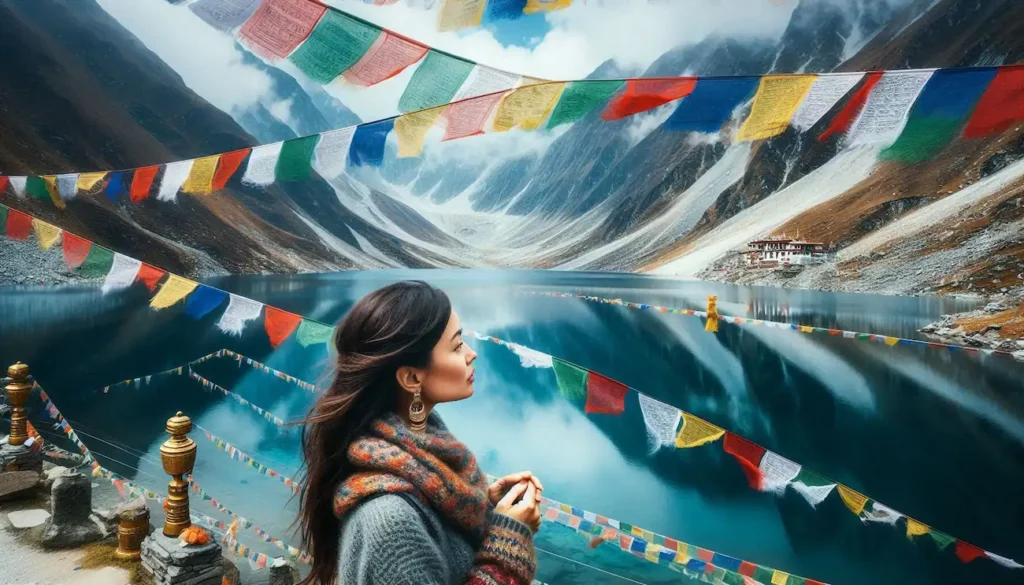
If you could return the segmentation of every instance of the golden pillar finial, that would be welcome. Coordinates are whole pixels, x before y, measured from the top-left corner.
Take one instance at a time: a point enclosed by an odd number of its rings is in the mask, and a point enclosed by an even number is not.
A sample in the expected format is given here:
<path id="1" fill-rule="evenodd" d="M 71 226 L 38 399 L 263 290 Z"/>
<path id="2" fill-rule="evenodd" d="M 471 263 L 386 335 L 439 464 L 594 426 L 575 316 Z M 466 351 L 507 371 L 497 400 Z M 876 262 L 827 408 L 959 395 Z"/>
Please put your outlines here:
<path id="1" fill-rule="evenodd" d="M 34 385 L 29 375 L 29 366 L 18 362 L 9 367 L 7 372 L 10 380 L 4 389 L 8 402 L 12 408 L 11 421 L 11 430 L 8 443 L 12 446 L 19 446 L 24 444 L 28 438 L 27 431 L 27 417 L 24 407 Z"/>
<path id="2" fill-rule="evenodd" d="M 192 420 L 180 411 L 166 422 L 166 431 L 172 437 L 161 445 L 160 450 L 163 470 L 173 477 L 168 486 L 168 497 L 164 505 L 165 519 L 163 534 L 170 537 L 176 537 L 191 525 L 189 510 L 188 483 L 182 477 L 192 472 L 195 463 L 197 446 L 187 435 L 192 429 Z"/>

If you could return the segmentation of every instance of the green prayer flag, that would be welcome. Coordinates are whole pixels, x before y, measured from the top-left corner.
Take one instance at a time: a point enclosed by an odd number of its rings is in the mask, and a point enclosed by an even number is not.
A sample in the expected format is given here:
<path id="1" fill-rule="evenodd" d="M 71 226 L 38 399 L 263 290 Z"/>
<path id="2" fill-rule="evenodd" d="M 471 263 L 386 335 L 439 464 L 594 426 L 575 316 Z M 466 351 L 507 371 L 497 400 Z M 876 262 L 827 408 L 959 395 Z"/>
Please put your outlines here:
<path id="1" fill-rule="evenodd" d="M 722 581 L 728 585 L 744 585 L 744 581 L 743 576 L 739 574 L 734 572 L 728 571 L 723 578 Z M 770 584 L 770 580 L 766 582 Z"/>
<path id="2" fill-rule="evenodd" d="M 108 273 L 113 263 L 114 253 L 115 252 L 93 243 L 88 254 L 83 262 L 78 269 L 82 276 L 88 278 L 94 278 L 105 277 Z"/>
<path id="3" fill-rule="evenodd" d="M 697 547 L 691 544 L 687 544 L 686 549 L 686 555 L 691 558 L 699 558 L 698 553 Z"/>
<path id="4" fill-rule="evenodd" d="M 727 575 L 727 571 L 723 568 L 719 567 L 715 567 L 712 571 L 711 575 L 714 582 L 723 581 Z M 742 584 L 742 577 L 740 581 Z"/>
<path id="5" fill-rule="evenodd" d="M 320 84 L 328 84 L 357 62 L 367 51 L 381 33 L 381 29 L 354 19 L 338 11 L 328 10 L 309 36 L 289 58 L 302 72 Z"/>
<path id="6" fill-rule="evenodd" d="M 757 566 L 754 573 L 753 578 L 757 582 L 765 584 L 770 584 L 772 580 L 775 570 L 761 566 Z"/>
<path id="7" fill-rule="evenodd" d="M 302 319 L 296 333 L 296 338 L 299 344 L 303 347 L 307 347 L 315 344 L 328 343 L 332 338 L 334 329 L 328 326 L 318 323 Z"/>
<path id="8" fill-rule="evenodd" d="M 570 400 L 580 400 L 586 398 L 586 384 L 588 372 L 585 370 L 572 365 L 555 358 L 553 361 L 553 368 L 555 372 L 560 393 L 564 397 Z"/>
<path id="9" fill-rule="evenodd" d="M 625 523 L 620 522 L 619 530 L 624 533 L 629 534 L 631 534 L 632 530 L 632 525 Z"/>
<path id="10" fill-rule="evenodd" d="M 929 534 L 939 549 L 943 550 L 956 541 L 956 538 L 944 533 L 932 529 Z"/>
<path id="11" fill-rule="evenodd" d="M 50 195 L 45 183 L 41 177 L 28 177 L 26 180 L 26 193 L 33 198 L 50 201 Z"/>
<path id="12" fill-rule="evenodd" d="M 805 468 L 801 468 L 801 470 L 793 481 L 801 483 L 809 487 L 814 487 L 830 485 L 836 483 L 812 471 L 810 471 Z"/>
<path id="13" fill-rule="evenodd" d="M 597 107 L 605 103 L 626 82 L 618 80 L 616 81 L 576 81 L 567 85 L 563 91 L 556 106 L 549 119 L 547 128 L 552 129 L 562 124 L 575 122 Z"/>
<path id="14" fill-rule="evenodd" d="M 940 152 L 959 132 L 966 118 L 947 118 L 931 117 L 917 118 L 911 117 L 897 141 L 879 154 L 879 159 L 899 162 L 906 164 L 914 164 L 927 161 Z"/>
<path id="15" fill-rule="evenodd" d="M 277 162 L 275 176 L 278 181 L 299 181 L 309 179 L 311 172 L 312 157 L 319 138 L 319 134 L 290 140 L 284 142 Z"/>
<path id="16" fill-rule="evenodd" d="M 8 207 L 0 204 L 0 234 L 5 233 L 8 214 Z"/>
<path id="17" fill-rule="evenodd" d="M 654 536 L 654 543 L 660 546 L 665 546 L 666 544 L 665 539 L 662 535 L 656 534 Z"/>
<path id="18" fill-rule="evenodd" d="M 800 577 L 793 575 L 789 575 L 788 582 L 787 580 L 787 585 L 806 585 L 806 578 Z"/>
<path id="19" fill-rule="evenodd" d="M 450 102 L 472 71 L 475 64 L 443 53 L 430 50 L 415 71 L 399 102 L 399 111 L 405 113 L 442 105 Z"/>

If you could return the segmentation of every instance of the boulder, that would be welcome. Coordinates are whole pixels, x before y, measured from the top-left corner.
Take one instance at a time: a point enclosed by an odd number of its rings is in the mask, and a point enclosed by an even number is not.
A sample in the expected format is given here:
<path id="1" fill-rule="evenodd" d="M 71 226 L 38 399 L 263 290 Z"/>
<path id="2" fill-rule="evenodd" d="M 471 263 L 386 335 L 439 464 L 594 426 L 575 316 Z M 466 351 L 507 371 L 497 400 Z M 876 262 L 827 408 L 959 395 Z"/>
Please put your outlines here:
<path id="1" fill-rule="evenodd" d="M 32 496 L 35 492 L 40 482 L 40 475 L 34 471 L 11 471 L 9 472 L 0 472 L 0 502 L 24 498 Z"/>
<path id="2" fill-rule="evenodd" d="M 299 582 L 300 576 L 296 567 L 291 563 L 280 557 L 272 562 L 269 566 L 269 585 L 294 585 Z"/>
<path id="3" fill-rule="evenodd" d="M 101 521 L 92 514 L 91 503 L 91 480 L 80 473 L 64 474 L 55 479 L 51 491 L 51 516 L 44 527 L 41 543 L 46 548 L 71 548 L 102 540 L 107 534 L 105 527 Z"/>

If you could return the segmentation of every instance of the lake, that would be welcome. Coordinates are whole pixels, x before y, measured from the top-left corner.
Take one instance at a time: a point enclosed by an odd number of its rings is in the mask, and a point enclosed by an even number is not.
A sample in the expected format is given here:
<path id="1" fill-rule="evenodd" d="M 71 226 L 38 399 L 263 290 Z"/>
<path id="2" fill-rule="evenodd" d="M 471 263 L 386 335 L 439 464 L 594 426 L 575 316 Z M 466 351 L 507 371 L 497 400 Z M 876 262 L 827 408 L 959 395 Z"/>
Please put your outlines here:
<path id="1" fill-rule="evenodd" d="M 705 332 L 700 318 L 526 293 L 559 291 L 700 310 L 714 293 L 722 314 L 921 339 L 915 330 L 941 315 L 976 308 L 976 301 L 928 297 L 894 297 L 735 286 L 630 275 L 529 271 L 402 271 L 216 277 L 203 282 L 324 322 L 337 322 L 360 296 L 387 283 L 408 278 L 425 279 L 447 290 L 465 326 L 585 366 L 742 436 L 951 535 L 1005 556 L 1024 560 L 1024 497 L 1024 364 L 1005 357 L 803 334 L 765 327 L 722 324 L 719 334 Z M 637 397 L 629 395 L 623 415 L 589 415 L 559 395 L 552 369 L 524 368 L 515 354 L 500 345 L 469 340 L 480 355 L 474 398 L 438 408 L 453 432 L 473 449 L 485 470 L 493 474 L 529 469 L 541 477 L 551 498 L 714 551 L 833 584 L 1018 583 L 1022 574 L 981 558 L 966 566 L 926 538 L 908 541 L 902 524 L 864 523 L 846 509 L 836 492 L 814 509 L 791 488 L 782 497 L 749 489 L 740 465 L 716 443 L 693 449 L 662 449 L 652 454 Z M 0 361 L 25 361 L 103 465 L 161 493 L 167 484 L 157 457 L 165 420 L 177 410 L 274 470 L 291 476 L 299 465 L 297 428 L 280 428 L 220 394 L 206 392 L 185 376 L 159 376 L 134 388 L 97 392 L 103 386 L 174 367 L 225 347 L 310 382 L 325 382 L 330 359 L 323 346 L 302 348 L 293 337 L 272 351 L 260 321 L 250 323 L 239 338 L 216 329 L 223 307 L 195 321 L 178 306 L 159 312 L 149 310 L 144 286 L 106 295 L 95 286 L 0 288 Z M 690 579 L 602 544 L 594 550 L 573 531 L 546 522 L 538 538 L 541 581 L 548 583 L 676 583 Z M 198 429 L 192 434 L 200 449 L 194 477 L 214 498 L 279 537 L 285 536 L 296 506 L 284 484 L 222 454 Z M 226 357 L 197 365 L 196 372 L 284 419 L 300 419 L 316 395 Z M 273 557 L 280 552 L 249 533 L 242 540 Z M 205 503 L 193 500 L 193 510 L 229 521 Z"/>

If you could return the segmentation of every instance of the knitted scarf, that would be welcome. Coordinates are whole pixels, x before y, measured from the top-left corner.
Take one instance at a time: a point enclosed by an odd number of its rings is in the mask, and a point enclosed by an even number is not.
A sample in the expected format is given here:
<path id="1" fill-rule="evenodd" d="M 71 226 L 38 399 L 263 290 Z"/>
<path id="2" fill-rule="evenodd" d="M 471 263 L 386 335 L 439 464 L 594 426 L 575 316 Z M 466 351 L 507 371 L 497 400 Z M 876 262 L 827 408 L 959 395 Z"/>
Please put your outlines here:
<path id="1" fill-rule="evenodd" d="M 363 500 L 378 495 L 392 493 L 407 493 L 417 498 L 459 529 L 475 544 L 479 544 L 484 536 L 486 515 L 489 508 L 486 479 L 479 469 L 472 453 L 449 432 L 438 414 L 432 412 L 428 417 L 426 433 L 411 432 L 396 414 L 389 413 L 371 425 L 368 433 L 352 442 L 347 451 L 348 458 L 357 471 L 344 480 L 337 489 L 334 504 L 334 515 L 340 520 Z"/>

